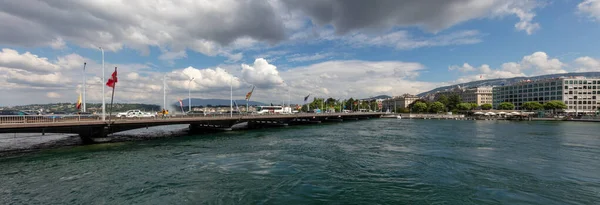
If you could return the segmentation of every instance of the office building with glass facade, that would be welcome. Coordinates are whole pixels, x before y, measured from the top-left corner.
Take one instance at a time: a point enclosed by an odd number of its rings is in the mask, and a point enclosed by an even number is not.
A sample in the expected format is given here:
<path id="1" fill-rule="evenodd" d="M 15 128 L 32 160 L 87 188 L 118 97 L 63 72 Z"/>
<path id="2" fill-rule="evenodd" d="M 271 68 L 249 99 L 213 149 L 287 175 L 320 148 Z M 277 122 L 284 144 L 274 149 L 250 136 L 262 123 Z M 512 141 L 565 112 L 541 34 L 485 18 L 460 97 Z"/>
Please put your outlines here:
<path id="1" fill-rule="evenodd" d="M 569 113 L 583 113 L 596 112 L 599 106 L 598 95 L 600 95 L 600 79 L 588 79 L 581 77 L 573 77 L 569 78 L 559 78 L 547 79 L 536 81 L 523 81 L 511 85 L 496 87 L 493 88 L 493 105 L 495 109 L 501 102 L 509 102 L 515 105 L 515 109 L 520 110 L 523 103 L 533 101 L 543 103 L 554 100 L 562 101 L 567 105 L 567 109 L 562 111 Z"/>

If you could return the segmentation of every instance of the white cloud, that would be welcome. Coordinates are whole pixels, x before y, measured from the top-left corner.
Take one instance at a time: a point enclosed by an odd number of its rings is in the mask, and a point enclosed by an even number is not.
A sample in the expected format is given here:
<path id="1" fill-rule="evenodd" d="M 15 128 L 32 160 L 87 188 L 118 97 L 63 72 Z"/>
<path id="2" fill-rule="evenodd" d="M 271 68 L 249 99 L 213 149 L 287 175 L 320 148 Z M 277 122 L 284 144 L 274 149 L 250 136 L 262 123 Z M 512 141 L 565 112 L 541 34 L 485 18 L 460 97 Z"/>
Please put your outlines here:
<path id="1" fill-rule="evenodd" d="M 178 59 L 186 58 L 187 56 L 187 54 L 185 50 L 183 50 L 175 52 L 171 51 L 163 51 L 163 52 L 158 58 L 158 59 L 168 61 L 170 61 Z"/>
<path id="2" fill-rule="evenodd" d="M 589 16 L 591 18 L 596 20 L 600 20 L 600 0 L 584 0 L 583 2 L 579 3 L 577 7 L 578 11 Z"/>
<path id="3" fill-rule="evenodd" d="M 542 27 L 537 23 L 533 22 L 533 18 L 535 17 L 535 13 L 533 11 L 535 8 L 541 6 L 540 2 L 533 0 L 520 0 L 518 1 L 498 1 L 501 2 L 497 8 L 492 12 L 492 16 L 498 16 L 515 15 L 519 18 L 519 22 L 515 24 L 515 28 L 520 31 L 525 31 L 529 36 Z"/>
<path id="4" fill-rule="evenodd" d="M 457 70 L 461 72 L 471 72 L 476 70 L 476 69 L 467 63 L 465 63 L 461 66 L 454 65 L 450 66 L 449 66 L 448 70 L 450 71 Z"/>
<path id="5" fill-rule="evenodd" d="M 562 73 L 567 73 L 564 69 L 567 65 L 555 58 L 551 58 L 544 52 L 536 52 L 530 55 L 524 56 L 520 62 L 511 62 L 503 63 L 499 69 L 492 69 L 489 65 L 485 64 L 481 65 L 478 69 L 466 63 L 461 66 L 454 65 L 449 67 L 449 71 L 457 70 L 463 72 L 470 72 L 479 71 L 479 73 L 470 75 L 462 76 L 454 82 L 461 83 L 479 80 L 502 78 L 508 78 L 526 76 L 551 74 Z"/>
<path id="6" fill-rule="evenodd" d="M 61 96 L 61 95 L 55 92 L 48 92 L 46 95 L 47 97 L 52 98 L 60 98 Z"/>
<path id="7" fill-rule="evenodd" d="M 283 83 L 283 79 L 280 76 L 276 66 L 268 63 L 266 59 L 259 58 L 255 60 L 253 65 L 242 64 L 242 75 L 244 80 L 249 83 L 261 88 L 269 88 L 275 85 L 279 85 Z"/>
<path id="8" fill-rule="evenodd" d="M 287 58 L 288 62 L 301 62 L 314 61 L 323 59 L 328 58 L 334 55 L 334 53 L 316 53 L 312 55 L 308 55 L 304 54 L 305 55 L 300 54 L 296 54 L 291 56 Z"/>
<path id="9" fill-rule="evenodd" d="M 578 68 L 574 71 L 579 72 L 596 72 L 600 71 L 600 59 L 595 59 L 588 56 L 583 56 L 585 57 L 581 57 L 577 58 L 574 62 L 578 65 Z"/>
<path id="10" fill-rule="evenodd" d="M 3 48 L 0 54 L 0 67 L 14 68 L 28 71 L 33 72 L 51 72 L 60 70 L 58 66 L 52 63 L 46 58 L 39 57 L 35 55 L 28 52 L 21 54 L 20 55 L 18 51 L 6 48 Z"/>
<path id="11" fill-rule="evenodd" d="M 563 69 L 565 65 L 556 58 L 550 59 L 545 52 L 536 52 L 531 55 L 523 57 L 521 64 L 525 69 L 533 68 L 534 70 L 533 75 L 539 75 L 559 73 L 564 73 L 568 72 Z"/>
<path id="12" fill-rule="evenodd" d="M 291 69 L 280 74 L 291 90 L 293 98 L 300 100 L 309 93 L 316 97 L 325 97 L 344 98 L 355 97 L 364 98 L 381 94 L 394 95 L 399 95 L 405 93 L 417 93 L 419 89 L 424 90 L 431 89 L 435 87 L 434 83 L 426 82 L 421 82 L 414 79 L 425 69 L 423 65 L 416 63 L 396 61 L 386 61 L 376 62 L 368 61 L 351 60 L 347 61 L 329 61 Z"/>
<path id="13" fill-rule="evenodd" d="M 229 58 L 233 62 L 241 60 L 241 50 L 254 49 L 258 47 L 274 45 L 287 39 L 295 39 L 299 36 L 310 36 L 315 34 L 314 28 L 325 27 L 332 28 L 331 34 L 339 37 L 350 34 L 347 38 L 363 39 L 363 35 L 374 38 L 369 43 L 375 45 L 382 45 L 389 43 L 399 49 L 408 49 L 431 46 L 456 45 L 478 43 L 480 39 L 478 33 L 471 31 L 460 32 L 428 38 L 411 37 L 402 32 L 394 32 L 375 35 L 376 31 L 386 31 L 407 27 L 420 27 L 434 34 L 466 21 L 483 18 L 495 18 L 509 16 L 517 16 L 520 20 L 514 27 L 530 34 L 541 27 L 533 21 L 534 10 L 542 5 L 534 0 L 453 0 L 440 1 L 420 0 L 382 1 L 375 4 L 368 1 L 345 1 L 323 0 L 292 1 L 288 0 L 252 1 L 225 0 L 219 1 L 162 1 L 158 0 L 140 1 L 80 1 L 74 2 L 29 0 L 0 2 L 0 40 L 0 44 L 24 47 L 47 46 L 57 49 L 62 49 L 69 45 L 95 49 L 101 46 L 108 51 L 117 51 L 126 47 L 137 50 L 143 55 L 150 53 L 150 47 L 158 47 L 163 53 L 160 58 L 170 61 L 185 57 L 184 52 L 190 50 L 210 56 L 221 55 Z M 588 0 L 580 5 L 580 9 L 587 11 L 591 7 L 593 1 Z"/>

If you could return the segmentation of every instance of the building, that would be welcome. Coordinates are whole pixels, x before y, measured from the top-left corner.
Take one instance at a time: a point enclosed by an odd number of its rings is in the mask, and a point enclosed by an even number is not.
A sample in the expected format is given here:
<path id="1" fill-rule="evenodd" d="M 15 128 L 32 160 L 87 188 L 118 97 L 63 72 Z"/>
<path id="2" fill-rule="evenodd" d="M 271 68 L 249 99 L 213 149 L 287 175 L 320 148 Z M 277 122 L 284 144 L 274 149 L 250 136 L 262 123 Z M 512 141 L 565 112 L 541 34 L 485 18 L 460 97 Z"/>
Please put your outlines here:
<path id="1" fill-rule="evenodd" d="M 400 108 L 408 108 L 409 105 L 420 98 L 417 96 L 409 94 L 404 94 L 400 96 L 396 96 L 382 101 L 382 107 L 384 111 L 389 109 L 391 112 L 395 108 L 399 109 Z"/>
<path id="2" fill-rule="evenodd" d="M 470 88 L 466 89 L 462 94 L 461 92 L 461 98 L 463 102 L 471 103 L 475 103 L 480 106 L 484 104 L 492 104 L 493 102 L 493 88 L 491 87 L 476 87 L 474 88 Z"/>
<path id="3" fill-rule="evenodd" d="M 515 109 L 521 110 L 521 105 L 526 102 L 536 102 L 543 103 L 554 100 L 558 100 L 562 101 L 567 105 L 567 109 L 563 112 L 574 113 L 582 113 L 597 112 L 599 105 L 598 96 L 600 93 L 600 79 L 587 79 L 583 77 L 572 77 L 566 78 L 562 77 L 535 81 L 526 80 L 512 85 L 495 87 L 493 91 L 493 106 L 496 108 L 501 102 L 510 102 L 515 105 Z"/>
<path id="4" fill-rule="evenodd" d="M 456 95 L 460 96 L 462 102 L 469 103 L 475 103 L 479 105 L 488 104 L 493 104 L 493 87 L 481 87 L 463 88 L 457 85 L 457 87 L 438 92 L 434 94 L 433 98 L 430 97 L 431 101 L 437 101 L 442 96 L 448 96 L 456 94 Z"/>

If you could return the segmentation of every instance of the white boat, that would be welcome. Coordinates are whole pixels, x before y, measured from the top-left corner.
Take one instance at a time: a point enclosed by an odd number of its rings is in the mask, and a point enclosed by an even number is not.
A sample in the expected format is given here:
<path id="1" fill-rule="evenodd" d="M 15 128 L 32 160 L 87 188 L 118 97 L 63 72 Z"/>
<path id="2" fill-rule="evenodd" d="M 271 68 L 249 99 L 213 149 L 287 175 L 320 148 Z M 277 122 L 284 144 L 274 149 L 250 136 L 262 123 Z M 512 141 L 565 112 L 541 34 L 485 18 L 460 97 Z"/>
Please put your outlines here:
<path id="1" fill-rule="evenodd" d="M 401 119 L 403 118 L 399 115 L 397 115 L 396 117 L 397 119 Z"/>

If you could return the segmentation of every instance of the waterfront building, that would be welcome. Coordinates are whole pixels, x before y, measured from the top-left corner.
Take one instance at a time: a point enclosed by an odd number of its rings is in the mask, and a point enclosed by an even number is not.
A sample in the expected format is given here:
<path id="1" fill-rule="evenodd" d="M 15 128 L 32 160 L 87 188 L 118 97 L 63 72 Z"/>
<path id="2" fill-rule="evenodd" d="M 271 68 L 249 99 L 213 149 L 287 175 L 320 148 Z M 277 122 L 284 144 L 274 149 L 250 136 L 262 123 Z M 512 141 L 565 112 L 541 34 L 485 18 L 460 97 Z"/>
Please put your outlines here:
<path id="1" fill-rule="evenodd" d="M 460 96 L 462 102 L 471 103 L 475 103 L 478 105 L 488 104 L 492 104 L 493 100 L 493 88 L 486 86 L 478 87 L 464 88 L 460 86 L 450 89 L 440 91 L 434 94 L 432 101 L 437 101 L 442 96 L 448 97 L 455 94 Z"/>
<path id="2" fill-rule="evenodd" d="M 420 98 L 418 96 L 409 94 L 404 94 L 400 96 L 395 96 L 391 98 L 383 100 L 381 104 L 383 109 L 385 110 L 389 109 L 390 110 L 394 110 L 394 107 L 398 108 L 408 108 L 409 105 Z"/>
<path id="3" fill-rule="evenodd" d="M 562 77 L 536 81 L 526 80 L 511 85 L 496 87 L 493 90 L 493 105 L 495 109 L 501 102 L 509 102 L 515 105 L 515 109 L 521 110 L 521 105 L 526 102 L 530 102 L 534 101 L 542 104 L 549 101 L 556 100 L 562 101 L 567 105 L 567 109 L 562 111 L 569 113 L 589 113 L 596 112 L 599 106 L 598 95 L 600 95 L 600 78 L 589 79 L 582 77 L 570 77 L 568 78 Z"/>

